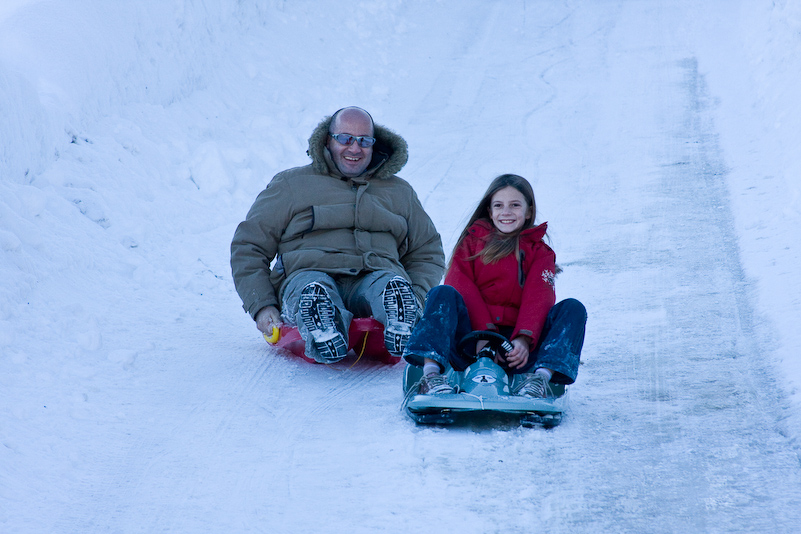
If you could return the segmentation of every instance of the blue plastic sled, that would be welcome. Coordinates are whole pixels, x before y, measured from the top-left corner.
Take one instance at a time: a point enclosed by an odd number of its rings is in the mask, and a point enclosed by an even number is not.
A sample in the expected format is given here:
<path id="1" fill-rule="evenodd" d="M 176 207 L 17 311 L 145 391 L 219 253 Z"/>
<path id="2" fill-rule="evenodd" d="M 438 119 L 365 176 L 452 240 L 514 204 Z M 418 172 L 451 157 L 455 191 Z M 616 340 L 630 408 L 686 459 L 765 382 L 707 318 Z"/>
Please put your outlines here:
<path id="1" fill-rule="evenodd" d="M 499 413 L 519 416 L 522 426 L 542 426 L 548 428 L 558 425 L 561 421 L 566 402 L 565 396 L 566 386 L 550 383 L 552 396 L 537 399 L 525 396 L 510 395 L 520 375 L 509 376 L 505 370 L 493 361 L 497 353 L 502 357 L 511 349 L 511 345 L 506 338 L 494 332 L 478 331 L 470 333 L 460 343 L 460 351 L 479 340 L 484 340 L 489 343 L 476 356 L 477 360 L 461 373 L 450 368 L 445 374 L 449 384 L 457 389 L 455 394 L 422 395 L 417 393 L 422 375 L 422 367 L 407 365 L 403 380 L 403 387 L 405 395 L 404 407 L 408 415 L 419 424 L 451 424 L 477 413 Z"/>

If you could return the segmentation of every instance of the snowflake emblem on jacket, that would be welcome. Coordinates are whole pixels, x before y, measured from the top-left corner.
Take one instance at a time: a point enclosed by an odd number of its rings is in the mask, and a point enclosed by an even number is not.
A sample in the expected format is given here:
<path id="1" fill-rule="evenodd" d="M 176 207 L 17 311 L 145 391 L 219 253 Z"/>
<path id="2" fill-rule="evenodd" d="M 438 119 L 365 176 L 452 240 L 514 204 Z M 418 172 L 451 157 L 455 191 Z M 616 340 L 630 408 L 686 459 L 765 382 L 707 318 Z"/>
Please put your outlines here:
<path id="1" fill-rule="evenodd" d="M 547 283 L 551 288 L 555 290 L 555 273 L 547 269 L 542 272 L 542 277 L 543 281 Z"/>

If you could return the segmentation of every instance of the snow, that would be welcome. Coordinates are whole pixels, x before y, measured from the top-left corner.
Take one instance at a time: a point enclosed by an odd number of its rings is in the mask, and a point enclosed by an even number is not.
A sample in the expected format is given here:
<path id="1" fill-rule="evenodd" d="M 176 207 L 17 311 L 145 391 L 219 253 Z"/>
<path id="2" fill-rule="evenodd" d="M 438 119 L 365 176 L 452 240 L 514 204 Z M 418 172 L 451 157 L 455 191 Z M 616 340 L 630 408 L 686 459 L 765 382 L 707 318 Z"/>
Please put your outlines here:
<path id="1" fill-rule="evenodd" d="M 587 1 L 427 2 L 380 0 L 360 5 L 308 2 L 4 0 L 0 7 L 0 450 L 0 532 L 533 532 L 791 532 L 801 521 L 801 333 L 795 324 L 801 315 L 801 110 L 797 104 L 801 53 L 801 6 L 796 2 Z M 508 171 L 530 178 L 561 267 L 556 292 L 585 302 L 590 316 L 582 365 L 564 424 L 547 432 L 493 421 L 455 428 L 416 427 L 400 410 L 403 367 L 356 362 L 317 367 L 267 347 L 234 293 L 228 261 L 231 236 L 257 194 L 277 171 L 304 164 L 308 135 L 322 117 L 345 105 L 360 105 L 410 143 L 410 161 L 400 174 L 414 186 L 449 249 L 491 178 Z"/>

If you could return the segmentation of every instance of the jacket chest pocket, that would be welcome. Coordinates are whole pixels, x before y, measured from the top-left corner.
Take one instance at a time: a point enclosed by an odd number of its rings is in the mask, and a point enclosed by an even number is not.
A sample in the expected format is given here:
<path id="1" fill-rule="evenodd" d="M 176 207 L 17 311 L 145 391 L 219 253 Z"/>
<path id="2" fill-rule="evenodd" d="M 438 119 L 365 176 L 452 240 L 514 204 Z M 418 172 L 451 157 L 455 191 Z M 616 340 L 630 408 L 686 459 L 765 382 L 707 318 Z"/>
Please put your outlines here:
<path id="1" fill-rule="evenodd" d="M 348 229 L 356 227 L 356 204 L 336 204 L 332 205 L 312 206 L 312 218 L 310 230 L 315 231 L 319 230 L 340 229 Z"/>

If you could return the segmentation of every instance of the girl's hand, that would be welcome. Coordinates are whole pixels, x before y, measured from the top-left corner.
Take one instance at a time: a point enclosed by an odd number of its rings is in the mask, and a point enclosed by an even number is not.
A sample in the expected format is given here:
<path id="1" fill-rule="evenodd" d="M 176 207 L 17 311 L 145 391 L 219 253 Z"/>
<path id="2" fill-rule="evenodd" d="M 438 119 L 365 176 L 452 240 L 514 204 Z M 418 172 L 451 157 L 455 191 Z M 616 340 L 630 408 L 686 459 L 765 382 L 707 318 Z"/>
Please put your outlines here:
<path id="1" fill-rule="evenodd" d="M 507 353 L 506 358 L 505 358 L 510 368 L 520 368 L 525 366 L 528 363 L 530 351 L 529 353 L 530 342 L 528 336 L 519 336 L 512 340 L 513 350 Z"/>
<path id="2" fill-rule="evenodd" d="M 476 355 L 484 348 L 485 348 L 489 341 L 483 340 L 478 340 L 476 346 Z M 494 362 L 499 365 L 503 365 L 506 363 L 497 353 L 494 358 Z"/>

